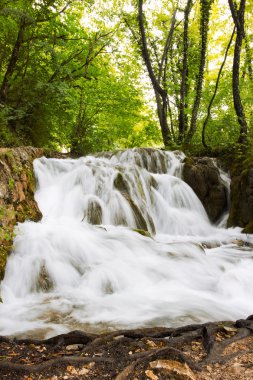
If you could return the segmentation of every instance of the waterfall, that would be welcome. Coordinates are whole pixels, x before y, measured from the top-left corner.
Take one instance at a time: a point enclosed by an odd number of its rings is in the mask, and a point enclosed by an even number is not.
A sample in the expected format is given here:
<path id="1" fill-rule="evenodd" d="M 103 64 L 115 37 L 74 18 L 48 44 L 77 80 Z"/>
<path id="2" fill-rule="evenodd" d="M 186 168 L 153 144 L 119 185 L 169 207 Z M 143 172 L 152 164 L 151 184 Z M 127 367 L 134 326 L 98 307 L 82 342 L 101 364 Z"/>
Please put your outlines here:
<path id="1" fill-rule="evenodd" d="M 155 326 L 176 326 L 192 323 L 245 317 L 252 313 L 253 293 L 252 274 L 253 270 L 252 235 L 242 235 L 239 228 L 227 229 L 211 224 L 201 203 L 193 191 L 181 178 L 183 153 L 140 148 L 131 150 L 104 153 L 75 159 L 48 159 L 44 157 L 34 161 L 34 169 L 37 180 L 36 200 L 44 217 L 37 223 L 29 221 L 17 225 L 13 251 L 8 260 L 5 277 L 1 284 L 1 295 L 3 302 L 0 306 L 0 334 L 27 337 L 48 337 L 75 329 L 90 331 Z"/>

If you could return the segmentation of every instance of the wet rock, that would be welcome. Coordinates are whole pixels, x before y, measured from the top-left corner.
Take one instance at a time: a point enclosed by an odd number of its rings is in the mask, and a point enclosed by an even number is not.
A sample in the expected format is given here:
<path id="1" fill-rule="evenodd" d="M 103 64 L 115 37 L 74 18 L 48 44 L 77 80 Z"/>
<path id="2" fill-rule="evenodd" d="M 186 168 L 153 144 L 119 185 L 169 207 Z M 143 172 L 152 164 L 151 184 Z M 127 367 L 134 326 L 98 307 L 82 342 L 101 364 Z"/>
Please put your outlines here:
<path id="1" fill-rule="evenodd" d="M 50 277 L 46 268 L 45 264 L 44 263 L 41 267 L 37 281 L 37 291 L 41 290 L 44 291 L 48 291 L 52 290 L 53 286 L 53 283 Z"/>
<path id="2" fill-rule="evenodd" d="M 94 200 L 89 200 L 87 210 L 87 215 L 86 215 L 88 223 L 95 225 L 99 225 L 102 224 L 102 220 L 103 214 L 101 205 L 95 200 L 93 199 Z"/>
<path id="3" fill-rule="evenodd" d="M 136 224 L 137 228 L 138 229 L 148 231 L 148 226 L 146 221 L 140 209 L 139 208 L 131 198 L 129 198 L 127 199 L 134 214 Z"/>
<path id="4" fill-rule="evenodd" d="M 130 196 L 130 191 L 129 186 L 127 181 L 124 177 L 122 173 L 118 172 L 114 180 L 114 187 L 121 192 L 124 196 L 126 195 Z"/>
<path id="5" fill-rule="evenodd" d="M 141 210 L 140 209 L 133 200 L 131 196 L 130 189 L 127 181 L 124 177 L 122 173 L 119 172 L 115 178 L 114 181 L 114 185 L 116 189 L 120 191 L 120 192 L 125 198 L 129 204 L 133 212 L 137 228 L 138 229 L 148 231 L 148 226 L 144 216 L 143 215 Z"/>
<path id="6" fill-rule="evenodd" d="M 194 191 L 202 203 L 211 221 L 214 222 L 218 221 L 218 220 L 227 208 L 228 203 L 227 200 L 226 190 L 225 186 L 222 182 L 219 172 L 217 168 L 214 164 L 212 159 L 207 157 L 201 158 L 186 158 L 184 162 L 183 171 L 183 179 Z"/>
<path id="7" fill-rule="evenodd" d="M 231 169 L 231 204 L 229 217 L 228 222 L 228 226 L 237 226 L 244 227 L 243 232 L 248 233 L 253 233 L 253 164 L 251 163 L 245 166 L 241 165 L 237 165 Z"/>
<path id="8" fill-rule="evenodd" d="M 150 176 L 150 186 L 154 188 L 155 189 L 159 188 L 158 187 L 158 184 L 156 180 L 153 176 Z"/>

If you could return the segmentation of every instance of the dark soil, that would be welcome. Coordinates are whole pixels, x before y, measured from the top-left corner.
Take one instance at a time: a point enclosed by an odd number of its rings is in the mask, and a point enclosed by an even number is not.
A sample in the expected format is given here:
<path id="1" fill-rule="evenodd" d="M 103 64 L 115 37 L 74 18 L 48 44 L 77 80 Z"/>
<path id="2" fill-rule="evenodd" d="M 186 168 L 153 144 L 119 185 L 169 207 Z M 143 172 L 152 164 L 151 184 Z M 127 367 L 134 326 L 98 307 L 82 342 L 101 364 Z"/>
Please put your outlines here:
<path id="1" fill-rule="evenodd" d="M 22 340 L 0 337 L 0 379 L 17 380 L 23 379 L 28 380 L 92 379 L 139 380 L 214 380 L 218 379 L 223 380 L 248 380 L 253 379 L 253 315 L 244 320 L 230 322 L 208 323 L 200 325 L 191 325 L 178 328 L 156 328 L 118 331 L 99 335 L 87 334 L 80 331 L 74 331 L 67 334 L 57 336 L 43 341 L 26 339 Z"/>

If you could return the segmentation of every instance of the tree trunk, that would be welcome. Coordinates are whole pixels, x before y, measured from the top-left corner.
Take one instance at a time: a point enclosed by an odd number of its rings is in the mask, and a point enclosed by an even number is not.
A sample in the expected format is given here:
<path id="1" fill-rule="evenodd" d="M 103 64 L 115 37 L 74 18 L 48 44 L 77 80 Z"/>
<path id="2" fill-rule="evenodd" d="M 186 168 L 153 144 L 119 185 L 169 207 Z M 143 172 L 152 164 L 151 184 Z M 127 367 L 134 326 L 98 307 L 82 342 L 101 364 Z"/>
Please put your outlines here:
<path id="1" fill-rule="evenodd" d="M 150 78 L 155 94 L 157 104 L 157 108 L 158 116 L 162 134 L 163 140 L 165 147 L 168 146 L 171 139 L 171 135 L 170 131 L 168 127 L 167 118 L 167 93 L 160 85 L 158 80 L 155 75 L 152 65 L 147 45 L 146 32 L 145 32 L 143 12 L 143 0 L 139 0 L 138 5 L 138 19 L 141 38 L 141 43 L 142 55 Z"/>
<path id="2" fill-rule="evenodd" d="M 187 144 L 191 141 L 194 134 L 196 130 L 197 118 L 201 99 L 202 95 L 202 91 L 204 75 L 205 64 L 206 60 L 207 40 L 209 21 L 211 5 L 212 0 L 201 0 L 201 19 L 200 23 L 201 45 L 201 49 L 198 78 L 197 76 L 196 94 L 192 112 L 190 129 L 186 138 Z"/>
<path id="3" fill-rule="evenodd" d="M 246 142 L 248 128 L 243 106 L 241 100 L 240 90 L 239 85 L 240 61 L 241 51 L 242 42 L 244 37 L 244 22 L 245 4 L 246 0 L 241 0 L 240 3 L 239 10 L 237 10 L 236 6 L 233 0 L 228 0 L 231 12 L 236 28 L 236 32 L 237 32 L 235 44 L 233 64 L 232 75 L 232 82 L 233 94 L 234 106 L 240 128 L 238 143 L 243 144 Z"/>
<path id="4" fill-rule="evenodd" d="M 223 68 L 226 62 L 226 61 L 230 46 L 231 46 L 235 32 L 235 28 L 234 28 L 227 47 L 225 53 L 224 59 L 220 67 L 216 82 L 215 87 L 215 89 L 212 97 L 210 101 L 208 106 L 207 115 L 204 121 L 202 129 L 202 143 L 205 148 L 207 148 L 207 145 L 205 139 L 205 132 L 207 124 L 211 114 L 211 109 L 218 90 L 219 83 Z"/>
<path id="5" fill-rule="evenodd" d="M 183 141 L 187 127 L 187 119 L 185 115 L 186 103 L 187 82 L 188 68 L 188 34 L 189 20 L 189 16 L 192 5 L 192 0 L 188 0 L 187 3 L 186 7 L 184 11 L 184 22 L 183 45 L 183 59 L 182 76 L 180 90 L 179 116 L 179 142 Z"/>
<path id="6" fill-rule="evenodd" d="M 19 56 L 19 52 L 23 42 L 23 39 L 26 25 L 24 20 L 22 19 L 21 19 L 18 33 L 16 41 L 14 45 L 10 59 L 2 82 L 0 90 L 0 103 L 4 103 L 6 102 L 9 89 L 10 85 L 10 81 L 12 77 L 15 70 L 16 66 Z"/>
<path id="7" fill-rule="evenodd" d="M 245 35 L 244 39 L 245 41 L 245 49 L 247 65 L 248 72 L 249 78 L 252 82 L 253 80 L 253 73 L 252 62 L 252 58 L 249 44 L 247 36 Z"/>

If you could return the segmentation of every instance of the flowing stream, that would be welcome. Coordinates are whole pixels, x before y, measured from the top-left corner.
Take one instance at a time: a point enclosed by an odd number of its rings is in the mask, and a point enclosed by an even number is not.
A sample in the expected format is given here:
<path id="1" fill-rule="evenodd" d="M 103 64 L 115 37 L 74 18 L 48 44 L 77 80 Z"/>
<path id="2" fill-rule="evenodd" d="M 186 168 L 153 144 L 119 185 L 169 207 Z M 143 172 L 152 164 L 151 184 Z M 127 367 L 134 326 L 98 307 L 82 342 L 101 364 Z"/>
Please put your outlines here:
<path id="1" fill-rule="evenodd" d="M 231 320 L 252 314 L 253 298 L 253 254 L 251 244 L 237 245 L 240 240 L 252 243 L 252 235 L 242 235 L 239 228 L 229 229 L 222 228 L 223 222 L 216 226 L 211 224 L 201 203 L 193 191 L 181 178 L 183 152 L 165 152 L 148 149 L 135 149 L 117 152 L 66 160 L 41 158 L 34 161 L 34 168 L 37 180 L 36 199 L 44 218 L 38 223 L 27 221 L 17 226 L 14 250 L 8 260 L 5 277 L 1 284 L 1 295 L 3 302 L 0 306 L 0 334 L 27 337 L 48 337 L 75 329 L 82 329 L 88 331 L 155 326 L 174 326 L 216 320 Z M 222 173 L 224 181 L 228 181 L 224 173 Z"/>

